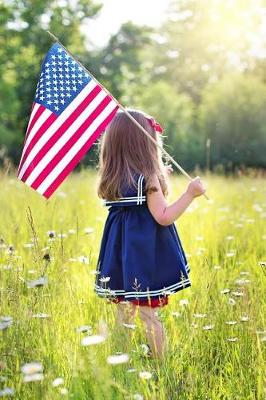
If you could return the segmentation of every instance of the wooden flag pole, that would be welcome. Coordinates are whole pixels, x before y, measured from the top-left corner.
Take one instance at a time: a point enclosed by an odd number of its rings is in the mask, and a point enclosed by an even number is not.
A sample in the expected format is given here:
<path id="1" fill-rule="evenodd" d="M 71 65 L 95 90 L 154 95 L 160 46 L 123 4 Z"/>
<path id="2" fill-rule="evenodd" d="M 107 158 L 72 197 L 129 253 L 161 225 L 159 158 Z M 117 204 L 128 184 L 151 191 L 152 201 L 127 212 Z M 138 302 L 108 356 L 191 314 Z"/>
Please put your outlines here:
<path id="1" fill-rule="evenodd" d="M 101 88 L 109 94 L 119 107 L 119 108 L 123 110 L 126 115 L 131 119 L 134 124 L 138 126 L 141 131 L 160 149 L 177 168 L 191 181 L 193 180 L 189 174 L 176 162 L 156 140 L 141 126 L 130 113 L 126 110 L 124 106 L 122 106 L 102 84 L 74 57 L 74 55 L 69 52 L 54 34 L 49 31 L 46 32 L 52 37 L 54 41 L 58 42 L 64 49 L 80 66 L 84 71 L 89 74 L 91 78 L 95 80 Z M 208 200 L 209 200 L 208 196 L 204 193 L 204 197 Z"/>

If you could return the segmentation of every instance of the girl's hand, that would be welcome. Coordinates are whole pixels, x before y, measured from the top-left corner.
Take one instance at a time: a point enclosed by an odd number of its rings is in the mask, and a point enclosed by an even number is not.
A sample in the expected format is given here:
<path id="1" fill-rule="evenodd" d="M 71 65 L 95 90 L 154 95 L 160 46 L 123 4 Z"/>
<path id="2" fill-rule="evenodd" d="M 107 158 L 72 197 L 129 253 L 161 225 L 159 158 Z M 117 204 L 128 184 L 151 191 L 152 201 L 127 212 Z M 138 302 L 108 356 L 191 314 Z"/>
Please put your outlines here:
<path id="1" fill-rule="evenodd" d="M 173 171 L 172 165 L 170 163 L 169 165 L 165 165 L 165 168 L 168 175 L 170 175 Z"/>
<path id="2" fill-rule="evenodd" d="M 203 185 L 201 181 L 199 176 L 198 176 L 192 180 L 188 185 L 186 191 L 188 194 L 194 198 L 204 194 L 206 191 L 206 189 Z"/>

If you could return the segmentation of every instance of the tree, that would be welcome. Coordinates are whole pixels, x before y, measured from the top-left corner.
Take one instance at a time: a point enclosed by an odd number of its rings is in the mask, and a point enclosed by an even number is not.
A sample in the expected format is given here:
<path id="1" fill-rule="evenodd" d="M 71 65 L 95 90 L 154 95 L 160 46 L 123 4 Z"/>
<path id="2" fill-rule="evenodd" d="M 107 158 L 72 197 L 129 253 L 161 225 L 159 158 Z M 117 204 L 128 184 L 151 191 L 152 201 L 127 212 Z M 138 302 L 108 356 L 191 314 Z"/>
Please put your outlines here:
<path id="1" fill-rule="evenodd" d="M 106 86 L 113 96 L 119 100 L 127 93 L 128 89 L 131 90 L 131 86 L 134 86 L 138 84 L 137 78 L 143 75 L 141 52 L 151 40 L 150 39 L 151 28 L 137 26 L 130 22 L 128 22 L 123 24 L 118 32 L 111 37 L 107 45 L 101 50 L 93 54 L 93 63 L 89 62 L 89 56 L 84 61 L 89 70 L 99 79 L 102 84 Z M 125 99 L 127 102 L 128 97 L 125 95 Z"/>
<path id="2" fill-rule="evenodd" d="M 21 147 L 29 117 L 42 61 L 52 42 L 50 37 L 44 30 L 48 29 L 55 33 L 69 49 L 77 54 L 85 52 L 84 39 L 79 30 L 80 23 L 86 18 L 95 16 L 101 7 L 92 0 L 78 0 L 74 2 L 63 1 L 61 2 L 55 1 L 44 2 L 40 0 L 26 0 L 20 1 L 11 0 L 3 2 L 0 6 L 0 31 L 3 35 L 0 40 L 0 53 L 2 65 L 0 72 L 4 71 L 1 75 L 0 87 L 3 91 L 2 102 L 0 106 L 1 115 L 0 132 L 1 143 L 6 145 L 12 158 L 18 163 L 21 152 Z"/>
<path id="3" fill-rule="evenodd" d="M 181 0 L 172 2 L 168 12 L 168 18 L 158 31 L 154 38 L 155 42 L 151 50 L 151 64 L 150 71 L 154 80 L 159 79 L 165 80 L 175 87 L 177 91 L 187 93 L 198 105 L 205 86 L 222 78 L 224 74 L 234 71 L 252 71 L 254 61 L 259 55 L 256 47 L 264 47 L 266 42 L 263 30 L 266 18 L 260 3 L 249 0 L 242 2 L 235 0 L 230 1 L 202 0 Z"/>
<path id="4" fill-rule="evenodd" d="M 199 136 L 195 132 L 195 107 L 189 96 L 181 93 L 176 93 L 175 89 L 167 83 L 163 81 L 151 82 L 145 86 L 145 90 L 140 90 L 139 94 L 134 99 L 132 105 L 151 115 L 160 122 L 164 129 L 164 146 L 168 153 L 172 156 L 187 169 L 193 169 L 196 162 L 200 163 L 201 143 Z"/>
<path id="5" fill-rule="evenodd" d="M 219 82 L 211 85 L 203 92 L 202 103 L 199 109 L 199 117 L 201 133 L 206 139 L 211 138 L 211 164 L 222 163 L 228 170 L 243 163 L 249 166 L 253 166 L 266 167 L 266 162 L 265 158 L 266 150 L 266 86 L 257 78 L 249 75 L 231 74 L 226 76 Z"/>

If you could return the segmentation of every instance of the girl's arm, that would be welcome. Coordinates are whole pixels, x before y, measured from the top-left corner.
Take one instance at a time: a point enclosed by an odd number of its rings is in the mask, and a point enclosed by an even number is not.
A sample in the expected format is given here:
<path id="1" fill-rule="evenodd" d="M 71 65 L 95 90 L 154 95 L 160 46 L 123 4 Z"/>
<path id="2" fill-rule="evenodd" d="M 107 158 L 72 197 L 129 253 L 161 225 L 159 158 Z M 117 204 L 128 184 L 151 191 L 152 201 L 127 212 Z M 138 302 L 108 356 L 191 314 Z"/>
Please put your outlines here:
<path id="1" fill-rule="evenodd" d="M 191 203 L 195 197 L 202 195 L 206 190 L 203 186 L 201 182 L 199 177 L 194 178 L 188 185 L 186 190 L 175 202 L 168 206 L 166 202 L 165 198 L 162 192 L 158 177 L 154 174 L 151 182 L 152 186 L 157 187 L 157 192 L 147 193 L 147 204 L 150 211 L 155 220 L 161 225 L 166 226 L 172 224 L 175 220 L 179 218 L 188 207 Z"/>

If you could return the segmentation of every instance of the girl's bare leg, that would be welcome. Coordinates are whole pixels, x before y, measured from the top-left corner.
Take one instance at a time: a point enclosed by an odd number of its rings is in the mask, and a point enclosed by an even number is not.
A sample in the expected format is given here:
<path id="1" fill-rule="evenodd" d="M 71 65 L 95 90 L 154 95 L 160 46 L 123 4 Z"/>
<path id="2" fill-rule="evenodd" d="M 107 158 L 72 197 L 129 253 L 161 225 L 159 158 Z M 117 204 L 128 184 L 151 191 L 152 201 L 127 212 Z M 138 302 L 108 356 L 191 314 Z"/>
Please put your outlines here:
<path id="1" fill-rule="evenodd" d="M 115 333 L 115 341 L 118 341 L 120 346 L 122 345 L 126 352 L 127 350 L 128 352 L 133 329 L 125 326 L 123 324 L 131 325 L 135 323 L 136 312 L 138 307 L 129 301 L 125 303 L 117 303 L 117 309 L 114 335 Z"/>
<path id="2" fill-rule="evenodd" d="M 127 324 L 134 324 L 136 315 L 137 307 L 137 306 L 129 301 L 125 303 L 122 302 L 117 304 L 117 310 L 116 323 L 120 325 Z"/>
<path id="3" fill-rule="evenodd" d="M 148 341 L 152 351 L 153 358 L 163 358 L 166 350 L 166 337 L 165 330 L 163 325 L 159 319 L 157 313 L 157 307 L 153 308 L 148 306 L 140 306 L 139 308 L 140 316 L 146 327 L 146 332 Z"/>

